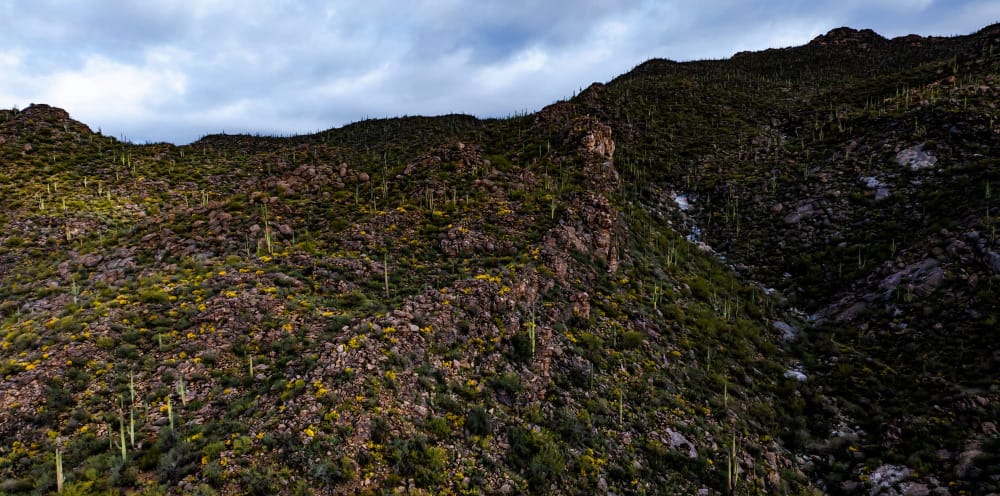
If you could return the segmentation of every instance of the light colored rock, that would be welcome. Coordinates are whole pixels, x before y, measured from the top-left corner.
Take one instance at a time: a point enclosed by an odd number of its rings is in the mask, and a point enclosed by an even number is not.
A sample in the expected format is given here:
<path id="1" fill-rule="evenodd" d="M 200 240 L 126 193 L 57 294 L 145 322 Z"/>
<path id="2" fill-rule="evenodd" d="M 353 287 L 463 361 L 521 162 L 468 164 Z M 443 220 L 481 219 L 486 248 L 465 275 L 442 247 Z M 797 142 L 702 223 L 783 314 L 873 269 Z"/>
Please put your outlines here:
<path id="1" fill-rule="evenodd" d="M 988 436 L 993 437 L 1000 435 L 997 428 L 996 424 L 993 422 L 983 422 L 981 425 L 981 429 L 984 435 Z"/>
<path id="2" fill-rule="evenodd" d="M 674 200 L 678 207 L 682 211 L 688 211 L 691 207 L 688 195 L 680 194 L 675 196 Z"/>
<path id="3" fill-rule="evenodd" d="M 923 150 L 923 144 L 904 149 L 897 153 L 896 160 L 899 165 L 907 167 L 914 171 L 924 169 L 932 166 L 937 163 L 937 158 L 930 153 Z"/>
<path id="4" fill-rule="evenodd" d="M 960 479 L 966 478 L 969 472 L 974 466 L 975 459 L 983 454 L 981 441 L 975 440 L 977 441 L 972 441 L 967 444 L 964 451 L 959 455 L 954 470 L 955 475 Z"/>
<path id="5" fill-rule="evenodd" d="M 98 254 L 89 254 L 91 255 L 86 255 L 80 258 L 80 263 L 84 266 L 88 268 L 93 268 L 103 260 L 102 256 Z"/>
<path id="6" fill-rule="evenodd" d="M 698 457 L 698 455 L 693 443 L 688 440 L 684 435 L 672 429 L 667 428 L 666 433 L 669 437 L 668 442 L 671 448 L 680 451 L 685 451 L 688 457 L 693 459 Z"/>
<path id="7" fill-rule="evenodd" d="M 887 184 L 874 177 L 866 176 L 860 178 L 867 188 L 875 191 L 875 200 L 878 201 L 882 200 L 890 196 L 891 194 Z"/>
<path id="8" fill-rule="evenodd" d="M 886 464 L 879 467 L 869 474 L 869 478 L 872 488 L 869 494 L 873 495 L 882 494 L 896 484 L 912 476 L 912 470 L 906 467 L 890 465 Z"/>
<path id="9" fill-rule="evenodd" d="M 930 491 L 927 485 L 922 483 L 906 483 L 901 486 L 903 490 L 903 496 L 926 496 L 930 494 Z"/>
<path id="10" fill-rule="evenodd" d="M 808 377 L 803 371 L 796 369 L 790 369 L 784 372 L 784 377 L 794 379 L 797 381 L 802 382 L 806 381 Z"/>
<path id="11" fill-rule="evenodd" d="M 814 206 L 811 199 L 797 207 L 795 211 L 788 214 L 783 219 L 786 224 L 795 224 L 801 221 L 801 220 L 814 214 Z"/>
<path id="12" fill-rule="evenodd" d="M 772 323 L 772 327 L 781 332 L 783 340 L 792 340 L 798 336 L 799 330 L 795 327 L 785 322 L 781 321 L 776 321 Z"/>
<path id="13" fill-rule="evenodd" d="M 854 303 L 836 315 L 835 320 L 838 322 L 846 322 L 854 319 L 867 309 L 867 303 L 863 301 L 859 301 Z"/>
<path id="14" fill-rule="evenodd" d="M 933 258 L 928 258 L 921 261 L 906 265 L 903 269 L 888 276 L 881 281 L 879 285 L 885 297 L 890 297 L 897 287 L 906 282 L 912 286 L 911 291 L 921 296 L 926 296 L 933 292 L 944 279 L 944 271 L 937 259 Z"/>

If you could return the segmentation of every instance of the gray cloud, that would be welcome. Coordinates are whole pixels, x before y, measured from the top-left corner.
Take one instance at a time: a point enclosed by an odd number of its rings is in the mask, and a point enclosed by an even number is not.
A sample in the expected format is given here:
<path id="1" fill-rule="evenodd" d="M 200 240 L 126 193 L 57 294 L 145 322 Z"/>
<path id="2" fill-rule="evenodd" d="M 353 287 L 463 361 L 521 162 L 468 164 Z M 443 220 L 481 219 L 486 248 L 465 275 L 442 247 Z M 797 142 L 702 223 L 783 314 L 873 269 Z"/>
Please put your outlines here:
<path id="1" fill-rule="evenodd" d="M 837 26 L 870 27 L 889 37 L 906 34 L 967 34 L 1000 17 L 1000 5 L 987 0 L 787 0 L 776 2 L 717 0 L 703 2 L 594 0 L 520 0 L 502 1 L 418 0 L 404 3 L 385 0 L 306 1 L 214 0 L 187 2 L 168 0 L 81 2 L 66 0 L 16 0 L 0 2 L 0 64 L 0 106 L 45 102 L 66 108 L 74 117 L 115 136 L 123 134 L 136 141 L 168 141 L 182 143 L 219 131 L 287 134 L 316 131 L 367 117 L 461 112 L 490 117 L 539 108 L 595 81 L 606 81 L 651 57 L 684 60 L 727 57 L 738 51 L 799 44 Z"/>

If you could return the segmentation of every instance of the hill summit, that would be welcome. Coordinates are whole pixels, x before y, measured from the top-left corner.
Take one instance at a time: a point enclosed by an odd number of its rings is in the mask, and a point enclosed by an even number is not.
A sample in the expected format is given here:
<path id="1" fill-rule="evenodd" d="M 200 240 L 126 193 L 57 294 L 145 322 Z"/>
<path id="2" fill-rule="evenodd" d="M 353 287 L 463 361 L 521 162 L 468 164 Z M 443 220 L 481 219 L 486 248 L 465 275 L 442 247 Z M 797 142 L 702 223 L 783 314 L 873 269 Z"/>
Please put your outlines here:
<path id="1" fill-rule="evenodd" d="M 817 37 L 810 41 L 809 45 L 820 46 L 826 46 L 830 45 L 843 47 L 846 46 L 851 46 L 863 48 L 871 48 L 889 40 L 870 29 L 858 30 L 847 27 L 841 27 L 832 30 L 825 34 Z"/>

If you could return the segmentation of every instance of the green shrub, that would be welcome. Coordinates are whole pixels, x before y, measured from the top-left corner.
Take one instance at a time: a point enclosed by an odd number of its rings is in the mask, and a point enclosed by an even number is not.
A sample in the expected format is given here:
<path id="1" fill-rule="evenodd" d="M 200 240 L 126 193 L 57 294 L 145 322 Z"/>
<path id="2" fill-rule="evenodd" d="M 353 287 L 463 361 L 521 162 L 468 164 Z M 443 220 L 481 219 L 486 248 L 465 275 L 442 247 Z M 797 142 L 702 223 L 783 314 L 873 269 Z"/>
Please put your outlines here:
<path id="1" fill-rule="evenodd" d="M 499 392 L 505 392 L 512 396 L 518 393 L 523 389 L 520 374 L 513 372 L 506 372 L 493 381 L 494 388 Z"/>
<path id="2" fill-rule="evenodd" d="M 135 345 L 127 343 L 123 343 L 117 347 L 115 351 L 116 356 L 127 359 L 134 359 L 138 357 L 138 349 Z"/>
<path id="3" fill-rule="evenodd" d="M 628 349 L 633 349 L 637 348 L 642 345 L 645 338 L 644 333 L 636 331 L 627 331 L 622 334 L 622 344 L 623 348 Z"/>
<path id="4" fill-rule="evenodd" d="M 139 300 L 144 303 L 151 304 L 165 304 L 169 302 L 169 295 L 163 290 L 159 288 L 149 288 L 139 292 Z"/>
<path id="5" fill-rule="evenodd" d="M 441 484 L 446 480 L 447 474 L 444 470 L 448 461 L 446 449 L 430 445 L 425 437 L 421 436 L 411 438 L 397 437 L 390 441 L 386 448 L 386 459 L 392 466 L 396 474 L 404 478 L 412 477 L 419 487 L 428 487 Z"/>
<path id="6" fill-rule="evenodd" d="M 354 462 L 348 456 L 343 456 L 336 460 L 322 461 L 312 466 L 310 470 L 310 476 L 327 487 L 331 487 L 341 483 L 352 481 L 357 477 L 357 469 Z"/>
<path id="7" fill-rule="evenodd" d="M 37 334 L 30 332 L 19 334 L 14 340 L 13 349 L 18 352 L 24 351 L 32 347 L 34 347 L 40 338 Z"/>
<path id="8" fill-rule="evenodd" d="M 178 442 L 158 459 L 157 472 L 160 482 L 164 484 L 173 485 L 188 475 L 197 472 L 200 455 L 193 447 L 190 442 L 182 441 Z M 161 438 L 165 442 L 159 444 L 169 444 L 173 436 L 161 436 Z"/>
<path id="9" fill-rule="evenodd" d="M 484 407 L 480 405 L 473 408 L 468 413 L 465 425 L 470 434 L 474 435 L 483 436 L 489 435 L 492 431 L 492 422 L 488 413 Z"/>
<path id="10" fill-rule="evenodd" d="M 352 309 L 363 309 L 371 306 L 371 301 L 365 294 L 365 293 L 359 290 L 354 290 L 340 297 L 338 302 L 340 306 Z"/>
<path id="11" fill-rule="evenodd" d="M 279 493 L 282 484 L 281 481 L 271 469 L 266 469 L 262 471 L 251 468 L 243 471 L 240 475 L 240 482 L 250 496 L 270 496 Z"/>
<path id="12" fill-rule="evenodd" d="M 96 344 L 100 349 L 104 350 L 109 351 L 115 348 L 115 341 L 112 337 L 108 336 L 101 336 L 96 339 Z"/>
<path id="13" fill-rule="evenodd" d="M 351 321 L 351 317 L 346 315 L 336 315 L 327 319 L 326 327 L 326 331 L 332 333 L 340 333 L 344 327 L 350 325 Z"/>
<path id="14" fill-rule="evenodd" d="M 527 331 L 523 331 L 516 334 L 510 338 L 512 347 L 512 354 L 514 358 L 523 363 L 529 363 L 533 359 L 532 350 L 532 342 L 531 337 Z"/>
<path id="15" fill-rule="evenodd" d="M 511 465 L 520 469 L 534 491 L 542 491 L 555 481 L 562 472 L 565 466 L 565 456 L 559 446 L 548 436 L 541 431 L 529 430 L 516 425 L 507 430 L 510 448 L 507 459 Z"/>
<path id="16" fill-rule="evenodd" d="M 441 417 L 431 417 L 427 422 L 427 431 L 439 439 L 443 439 L 449 437 L 451 434 L 451 426 L 445 418 Z"/>

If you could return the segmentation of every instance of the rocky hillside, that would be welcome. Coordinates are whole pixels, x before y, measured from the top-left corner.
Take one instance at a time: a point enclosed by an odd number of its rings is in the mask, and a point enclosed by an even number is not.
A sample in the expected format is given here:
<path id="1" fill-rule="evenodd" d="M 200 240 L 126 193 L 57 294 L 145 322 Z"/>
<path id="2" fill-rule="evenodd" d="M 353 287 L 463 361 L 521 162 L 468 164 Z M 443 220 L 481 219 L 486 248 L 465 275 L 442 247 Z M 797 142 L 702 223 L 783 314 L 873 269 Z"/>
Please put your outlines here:
<path id="1" fill-rule="evenodd" d="M 987 494 L 1000 491 L 1000 346 L 996 345 L 1000 262 L 992 188 L 999 184 L 1000 27 L 963 37 L 886 39 L 871 31 L 835 30 L 802 47 L 738 54 L 729 60 L 684 63 L 656 60 L 531 115 L 489 121 L 461 115 L 365 121 L 317 134 L 290 138 L 213 135 L 187 146 L 129 144 L 93 132 L 62 110 L 42 105 L 0 113 L 0 494 L 491 494 Z"/>

